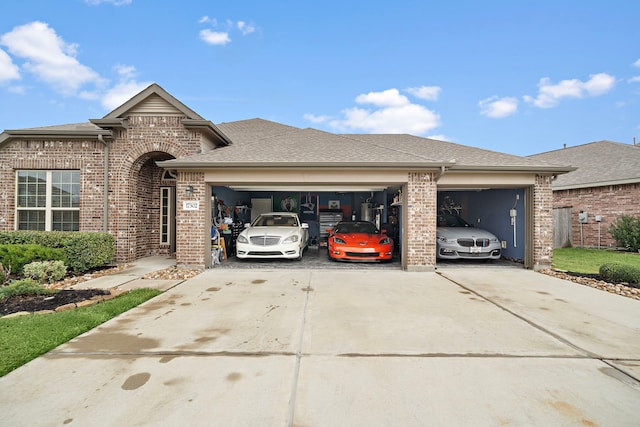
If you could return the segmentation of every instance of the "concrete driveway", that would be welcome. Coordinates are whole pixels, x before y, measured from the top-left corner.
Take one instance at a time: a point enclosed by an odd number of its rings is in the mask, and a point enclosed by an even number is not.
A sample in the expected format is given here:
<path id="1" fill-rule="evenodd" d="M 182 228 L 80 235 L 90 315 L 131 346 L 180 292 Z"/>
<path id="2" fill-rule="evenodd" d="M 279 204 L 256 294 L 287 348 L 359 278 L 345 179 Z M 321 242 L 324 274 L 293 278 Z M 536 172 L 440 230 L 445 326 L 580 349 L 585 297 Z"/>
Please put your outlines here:
<path id="1" fill-rule="evenodd" d="M 521 269 L 503 268 L 445 268 L 436 273 L 412 273 L 390 270 L 241 270 L 219 268 L 206 271 L 0 379 L 0 425 L 81 425 L 360 426 L 543 425 L 636 426 L 640 424 L 640 302 Z"/>

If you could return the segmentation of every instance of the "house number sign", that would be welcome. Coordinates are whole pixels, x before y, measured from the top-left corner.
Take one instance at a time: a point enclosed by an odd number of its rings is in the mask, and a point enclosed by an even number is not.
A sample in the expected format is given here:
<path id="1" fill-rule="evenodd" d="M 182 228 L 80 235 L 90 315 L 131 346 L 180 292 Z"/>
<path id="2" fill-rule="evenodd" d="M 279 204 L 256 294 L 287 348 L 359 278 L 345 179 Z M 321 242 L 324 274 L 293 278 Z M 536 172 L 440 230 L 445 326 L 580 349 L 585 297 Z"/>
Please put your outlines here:
<path id="1" fill-rule="evenodd" d="M 188 211 L 195 211 L 199 210 L 199 201 L 183 201 L 183 210 Z"/>

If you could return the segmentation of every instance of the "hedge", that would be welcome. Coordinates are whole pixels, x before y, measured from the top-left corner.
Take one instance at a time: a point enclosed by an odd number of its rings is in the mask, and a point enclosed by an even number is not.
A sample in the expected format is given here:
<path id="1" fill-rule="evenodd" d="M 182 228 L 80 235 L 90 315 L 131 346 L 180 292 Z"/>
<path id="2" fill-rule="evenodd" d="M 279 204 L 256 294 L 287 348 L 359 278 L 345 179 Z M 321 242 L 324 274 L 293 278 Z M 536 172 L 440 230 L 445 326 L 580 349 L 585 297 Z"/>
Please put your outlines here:
<path id="1" fill-rule="evenodd" d="M 607 263 L 600 266 L 599 273 L 603 280 L 615 283 L 627 283 L 635 287 L 640 287 L 640 268 L 626 264 L 618 263 Z"/>
<path id="2" fill-rule="evenodd" d="M 97 232 L 27 231 L 0 231 L 0 244 L 34 244 L 50 248 L 57 248 L 63 250 L 65 263 L 73 272 L 82 272 L 109 264 L 115 258 L 115 239 L 109 233 Z"/>
<path id="3" fill-rule="evenodd" d="M 61 261 L 65 260 L 65 255 L 63 249 L 45 247 L 35 244 L 7 244 L 5 245 L 0 245 L 0 264 L 12 274 L 17 274 L 22 275 L 24 266 L 33 262 L 42 261 Z"/>

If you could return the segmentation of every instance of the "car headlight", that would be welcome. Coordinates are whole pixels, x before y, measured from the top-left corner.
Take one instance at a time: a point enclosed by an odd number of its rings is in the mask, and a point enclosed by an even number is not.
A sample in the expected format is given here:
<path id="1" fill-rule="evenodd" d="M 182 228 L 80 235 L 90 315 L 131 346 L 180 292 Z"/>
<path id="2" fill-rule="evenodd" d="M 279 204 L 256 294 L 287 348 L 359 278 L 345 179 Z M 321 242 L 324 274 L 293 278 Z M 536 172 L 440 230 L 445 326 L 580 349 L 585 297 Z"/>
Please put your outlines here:
<path id="1" fill-rule="evenodd" d="M 492 238 L 491 237 L 490 242 L 494 243 L 498 243 L 500 241 L 496 238 Z"/>
<path id="2" fill-rule="evenodd" d="M 445 243 L 456 243 L 456 239 L 447 239 L 446 237 L 442 236 L 438 236 L 437 239 L 438 240 Z"/>
<path id="3" fill-rule="evenodd" d="M 333 237 L 333 239 L 334 243 L 339 244 L 346 244 L 346 242 L 342 239 L 337 237 Z"/>
<path id="4" fill-rule="evenodd" d="M 294 243 L 298 241 L 299 239 L 298 235 L 291 235 L 283 240 L 282 243 Z"/>
<path id="5" fill-rule="evenodd" d="M 239 243 L 243 243 L 244 244 L 249 243 L 247 238 L 245 236 L 241 235 L 239 235 L 237 239 L 238 244 Z"/>
<path id="6" fill-rule="evenodd" d="M 379 242 L 379 244 L 390 244 L 390 238 L 386 237 L 382 239 Z"/>

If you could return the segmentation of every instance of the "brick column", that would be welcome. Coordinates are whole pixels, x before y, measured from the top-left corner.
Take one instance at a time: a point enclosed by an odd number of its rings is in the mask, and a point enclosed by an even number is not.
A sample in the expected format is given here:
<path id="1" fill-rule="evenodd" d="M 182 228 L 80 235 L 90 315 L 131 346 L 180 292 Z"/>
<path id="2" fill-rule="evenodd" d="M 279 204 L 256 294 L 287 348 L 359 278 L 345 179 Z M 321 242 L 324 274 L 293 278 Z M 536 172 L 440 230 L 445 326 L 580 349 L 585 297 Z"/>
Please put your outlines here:
<path id="1" fill-rule="evenodd" d="M 534 270 L 542 270 L 551 268 L 553 248 L 553 204 L 552 181 L 552 176 L 546 175 L 537 175 L 533 191 L 534 228 L 533 233 L 533 266 Z"/>
<path id="2" fill-rule="evenodd" d="M 193 268 L 204 268 L 210 265 L 210 221 L 209 217 L 211 200 L 209 187 L 204 180 L 204 174 L 200 172 L 179 172 L 176 190 L 177 207 L 176 212 L 176 265 L 180 267 Z M 183 201 L 199 202 L 198 210 L 184 210 Z M 193 196 L 189 197 L 185 194 L 188 185 L 193 186 Z"/>
<path id="3" fill-rule="evenodd" d="M 436 173 L 410 172 L 408 176 L 403 203 L 403 215 L 405 234 L 403 261 L 403 267 L 409 271 L 434 271 L 436 262 L 436 223 L 437 185 L 435 179 Z"/>

